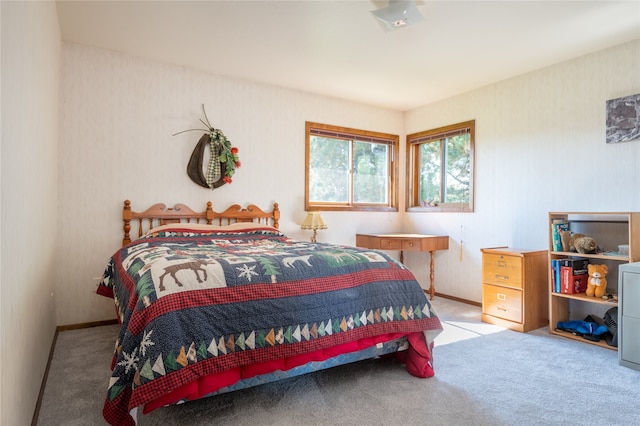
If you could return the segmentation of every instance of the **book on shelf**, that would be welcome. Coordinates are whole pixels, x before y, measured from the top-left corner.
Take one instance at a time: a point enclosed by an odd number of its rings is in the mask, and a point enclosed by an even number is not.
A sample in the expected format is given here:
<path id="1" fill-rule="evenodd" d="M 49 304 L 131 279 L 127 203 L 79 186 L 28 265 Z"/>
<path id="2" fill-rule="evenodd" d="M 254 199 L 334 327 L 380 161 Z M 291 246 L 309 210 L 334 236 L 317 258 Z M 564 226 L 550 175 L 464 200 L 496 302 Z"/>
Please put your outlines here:
<path id="1" fill-rule="evenodd" d="M 589 259 L 581 257 L 571 257 L 567 258 L 559 259 L 561 263 L 561 266 L 566 267 L 571 267 L 573 270 L 573 275 L 579 275 L 588 274 L 588 267 Z"/>
<path id="2" fill-rule="evenodd" d="M 551 259 L 551 266 L 552 274 L 551 272 L 552 288 L 552 292 L 560 293 L 560 287 L 561 289 L 560 280 L 560 275 L 561 259 Z"/>
<path id="3" fill-rule="evenodd" d="M 563 251 L 561 236 L 561 231 L 569 231 L 569 223 L 564 219 L 553 219 L 551 224 L 552 230 L 551 228 L 552 236 L 552 246 L 553 250 L 558 252 Z"/>
<path id="4" fill-rule="evenodd" d="M 575 274 L 573 268 L 570 266 L 561 266 L 560 293 L 567 294 L 575 294 L 582 293 L 586 292 L 587 287 L 588 275 L 587 273 Z"/>
<path id="5" fill-rule="evenodd" d="M 588 267 L 589 259 L 580 257 L 568 257 L 557 259 L 551 259 L 551 269 L 552 291 L 557 293 L 572 294 L 581 293 L 586 291 L 588 276 Z"/>

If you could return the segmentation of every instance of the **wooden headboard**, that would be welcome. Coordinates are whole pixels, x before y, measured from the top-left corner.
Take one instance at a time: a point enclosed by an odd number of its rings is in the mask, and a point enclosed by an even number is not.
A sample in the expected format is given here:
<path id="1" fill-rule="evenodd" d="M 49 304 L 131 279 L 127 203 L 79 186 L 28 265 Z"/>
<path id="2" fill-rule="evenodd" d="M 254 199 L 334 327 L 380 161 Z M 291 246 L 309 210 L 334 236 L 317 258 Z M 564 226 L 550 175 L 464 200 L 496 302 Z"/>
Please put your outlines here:
<path id="1" fill-rule="evenodd" d="M 143 212 L 132 211 L 130 200 L 125 200 L 122 215 L 124 236 L 122 242 L 123 247 L 131 242 L 131 222 L 137 223 L 138 230 L 137 234 L 138 238 L 150 229 L 162 225 L 174 223 L 198 223 L 221 226 L 241 222 L 255 222 L 278 228 L 280 215 L 278 203 L 274 203 L 272 212 L 266 212 L 251 203 L 246 209 L 236 203 L 220 213 L 213 210 L 211 201 L 207 202 L 205 211 L 197 212 L 183 204 L 177 204 L 173 207 L 168 208 L 165 204 L 159 203 L 155 204 Z"/>

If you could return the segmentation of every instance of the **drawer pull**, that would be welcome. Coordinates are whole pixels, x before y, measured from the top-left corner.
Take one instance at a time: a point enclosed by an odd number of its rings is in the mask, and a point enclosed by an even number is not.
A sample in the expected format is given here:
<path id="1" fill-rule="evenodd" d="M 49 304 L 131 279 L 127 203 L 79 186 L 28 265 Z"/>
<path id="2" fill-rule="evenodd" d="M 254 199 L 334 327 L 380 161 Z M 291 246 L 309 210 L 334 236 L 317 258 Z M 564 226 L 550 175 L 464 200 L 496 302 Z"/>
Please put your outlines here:
<path id="1" fill-rule="evenodd" d="M 508 310 L 508 309 L 500 307 L 495 308 L 500 311 L 507 312 Z"/>
<path id="2" fill-rule="evenodd" d="M 502 301 L 506 301 L 506 294 L 501 293 L 497 293 L 497 299 Z"/>
<path id="3" fill-rule="evenodd" d="M 498 261 L 497 264 L 498 267 L 506 268 L 507 264 L 506 261 Z"/>
<path id="4" fill-rule="evenodd" d="M 409 242 L 409 246 L 412 247 L 413 247 L 414 243 L 413 242 Z"/>
<path id="5" fill-rule="evenodd" d="M 507 275 L 500 275 L 496 274 L 495 277 L 496 279 L 508 281 L 509 280 L 509 276 Z"/>

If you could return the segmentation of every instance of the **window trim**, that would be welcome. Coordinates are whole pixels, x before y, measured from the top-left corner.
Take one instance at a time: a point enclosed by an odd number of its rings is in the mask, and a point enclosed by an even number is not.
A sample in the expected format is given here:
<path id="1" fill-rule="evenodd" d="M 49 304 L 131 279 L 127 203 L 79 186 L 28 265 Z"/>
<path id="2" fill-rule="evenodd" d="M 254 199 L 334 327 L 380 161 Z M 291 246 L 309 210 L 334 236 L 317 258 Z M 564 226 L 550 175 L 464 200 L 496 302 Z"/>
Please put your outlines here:
<path id="1" fill-rule="evenodd" d="M 407 187 L 405 205 L 406 212 L 474 212 L 475 150 L 475 120 L 467 121 L 407 135 L 406 138 L 406 157 L 407 161 L 406 180 Z M 418 189 L 416 171 L 419 167 L 419 158 L 416 154 L 420 144 L 430 141 L 442 139 L 443 137 L 452 136 L 458 134 L 465 133 L 467 128 L 470 135 L 470 168 L 469 203 L 447 203 L 436 206 L 418 206 L 413 203 L 417 198 Z"/>
<path id="2" fill-rule="evenodd" d="M 399 135 L 368 131 L 306 121 L 305 127 L 305 211 L 375 211 L 398 212 L 398 182 L 399 170 L 398 166 L 399 150 Z M 312 134 L 318 135 L 331 136 L 342 139 L 347 135 L 352 140 L 364 142 L 384 143 L 389 145 L 389 205 L 359 203 L 355 204 L 349 203 L 311 203 L 309 199 L 310 139 Z M 350 185 L 353 185 L 353 179 L 351 175 Z"/>

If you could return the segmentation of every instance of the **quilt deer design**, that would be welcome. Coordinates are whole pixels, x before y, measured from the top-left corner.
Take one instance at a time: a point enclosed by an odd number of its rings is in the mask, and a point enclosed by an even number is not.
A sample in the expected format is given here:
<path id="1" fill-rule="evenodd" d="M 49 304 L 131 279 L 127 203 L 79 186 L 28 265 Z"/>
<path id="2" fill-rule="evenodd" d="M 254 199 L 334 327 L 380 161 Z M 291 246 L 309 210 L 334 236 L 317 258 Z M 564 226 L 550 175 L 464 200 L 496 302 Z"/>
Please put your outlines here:
<path id="1" fill-rule="evenodd" d="M 177 272 L 184 270 L 190 270 L 195 273 L 198 283 L 202 283 L 206 282 L 208 276 L 207 274 L 206 265 L 200 262 L 195 261 L 183 262 L 185 263 L 169 264 L 163 268 L 164 272 L 159 278 L 159 291 L 165 291 L 164 282 L 164 278 L 168 275 L 173 278 L 177 286 L 184 286 L 176 276 Z M 199 272 L 203 272 L 203 277 L 200 276 Z"/>

